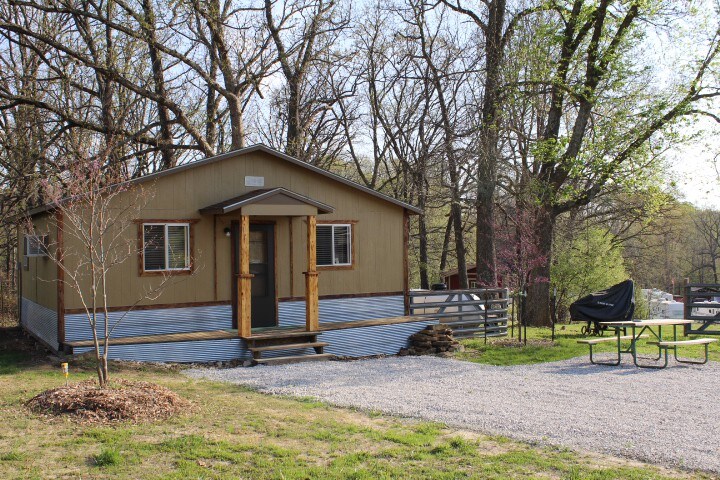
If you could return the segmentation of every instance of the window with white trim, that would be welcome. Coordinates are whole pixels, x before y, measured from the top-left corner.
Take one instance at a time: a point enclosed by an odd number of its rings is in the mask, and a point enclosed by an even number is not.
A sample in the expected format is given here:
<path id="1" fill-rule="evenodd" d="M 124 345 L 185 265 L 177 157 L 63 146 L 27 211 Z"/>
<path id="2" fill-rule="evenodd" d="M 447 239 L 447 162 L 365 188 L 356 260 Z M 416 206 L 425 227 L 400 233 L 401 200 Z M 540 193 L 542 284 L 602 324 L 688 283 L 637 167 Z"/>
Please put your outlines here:
<path id="1" fill-rule="evenodd" d="M 350 266 L 352 263 L 352 229 L 350 224 L 328 224 L 326 225 L 317 225 L 316 230 L 316 246 L 317 266 Z"/>
<path id="2" fill-rule="evenodd" d="M 47 235 L 26 235 L 24 238 L 25 242 L 24 247 L 25 257 L 36 257 L 47 256 L 48 252 L 47 251 L 48 238 Z"/>
<path id="3" fill-rule="evenodd" d="M 143 228 L 143 271 L 167 271 L 190 270 L 190 243 L 189 239 L 190 227 L 189 223 L 144 223 Z"/>

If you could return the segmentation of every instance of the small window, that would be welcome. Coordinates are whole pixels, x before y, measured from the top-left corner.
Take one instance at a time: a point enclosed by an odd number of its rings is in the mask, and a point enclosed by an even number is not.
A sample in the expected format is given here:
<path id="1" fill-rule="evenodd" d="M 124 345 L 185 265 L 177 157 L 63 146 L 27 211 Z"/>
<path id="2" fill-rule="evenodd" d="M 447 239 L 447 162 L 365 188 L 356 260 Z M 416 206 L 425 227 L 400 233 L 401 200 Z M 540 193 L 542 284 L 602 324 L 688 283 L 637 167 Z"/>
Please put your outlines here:
<path id="1" fill-rule="evenodd" d="M 189 236 L 190 224 L 143 224 L 143 253 L 144 271 L 190 270 Z"/>
<path id="2" fill-rule="evenodd" d="M 331 225 L 318 225 L 316 239 L 317 266 L 348 266 L 352 264 L 352 248 L 351 244 L 352 240 L 351 236 L 352 230 L 350 224 L 335 224 Z"/>
<path id="3" fill-rule="evenodd" d="M 24 248 L 26 257 L 32 257 L 47 256 L 48 253 L 47 249 L 48 239 L 47 235 L 26 235 Z"/>

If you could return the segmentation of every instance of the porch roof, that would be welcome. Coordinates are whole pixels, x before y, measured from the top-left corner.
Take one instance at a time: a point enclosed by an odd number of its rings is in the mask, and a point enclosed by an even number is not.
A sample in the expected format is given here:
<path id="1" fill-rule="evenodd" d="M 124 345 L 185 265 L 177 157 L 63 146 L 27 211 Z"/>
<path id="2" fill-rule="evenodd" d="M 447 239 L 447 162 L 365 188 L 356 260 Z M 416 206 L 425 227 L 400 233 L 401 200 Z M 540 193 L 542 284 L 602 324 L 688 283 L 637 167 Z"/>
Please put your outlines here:
<path id="1" fill-rule="evenodd" d="M 269 189 L 260 189 L 199 209 L 200 214 L 225 214 L 252 205 L 262 205 L 271 206 L 276 209 L 280 206 L 278 214 L 282 214 L 284 206 L 287 210 L 288 214 L 293 214 L 296 210 L 298 206 L 308 206 L 317 209 L 317 214 L 325 214 L 335 212 L 333 207 L 308 197 L 286 189 L 281 187 Z"/>

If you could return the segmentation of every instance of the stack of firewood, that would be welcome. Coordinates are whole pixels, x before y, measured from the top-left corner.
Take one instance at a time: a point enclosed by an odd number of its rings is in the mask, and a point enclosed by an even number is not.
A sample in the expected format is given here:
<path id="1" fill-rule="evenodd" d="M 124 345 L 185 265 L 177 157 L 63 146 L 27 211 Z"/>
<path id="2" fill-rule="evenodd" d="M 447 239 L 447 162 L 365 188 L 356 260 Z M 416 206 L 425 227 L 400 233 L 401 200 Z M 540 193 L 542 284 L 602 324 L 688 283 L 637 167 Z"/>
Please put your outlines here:
<path id="1" fill-rule="evenodd" d="M 410 347 L 407 353 L 412 355 L 441 354 L 462 351 L 463 347 L 454 339 L 452 330 L 444 325 L 438 324 L 428 326 L 423 330 L 415 334 L 410 337 Z"/>

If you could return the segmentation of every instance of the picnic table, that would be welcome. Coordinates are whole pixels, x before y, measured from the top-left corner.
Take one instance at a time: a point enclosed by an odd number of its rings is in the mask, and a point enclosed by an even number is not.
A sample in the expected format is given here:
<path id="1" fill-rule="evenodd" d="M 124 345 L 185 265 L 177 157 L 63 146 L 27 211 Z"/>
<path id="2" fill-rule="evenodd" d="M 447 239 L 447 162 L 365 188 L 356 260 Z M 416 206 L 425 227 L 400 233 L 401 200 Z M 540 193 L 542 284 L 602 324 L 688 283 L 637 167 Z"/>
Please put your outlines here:
<path id="1" fill-rule="evenodd" d="M 579 342 L 588 344 L 590 348 L 590 361 L 595 364 L 616 366 L 620 364 L 622 352 L 632 354 L 634 364 L 638 367 L 659 369 L 667 367 L 669 350 L 673 351 L 675 360 L 681 363 L 703 364 L 708 362 L 708 345 L 718 340 L 703 338 L 688 340 L 678 340 L 677 327 L 691 324 L 693 320 L 677 319 L 650 319 L 652 320 L 630 321 L 600 322 L 600 325 L 613 329 L 615 333 L 614 338 L 607 338 L 580 340 Z M 656 362 L 664 356 L 664 363 L 660 364 L 656 363 L 650 364 L 638 363 L 637 342 L 640 338 L 648 338 L 652 339 L 647 343 L 658 346 L 658 357 L 651 360 Z M 593 357 L 593 345 L 608 341 L 616 341 L 617 349 L 617 359 L 611 362 L 595 361 Z M 703 361 L 685 360 L 678 359 L 677 348 L 691 345 L 705 345 L 705 357 Z M 663 340 L 663 327 L 673 327 L 672 340 Z M 623 349 L 622 340 L 630 340 L 629 348 Z M 626 334 L 628 329 L 631 329 L 631 335 Z"/>

